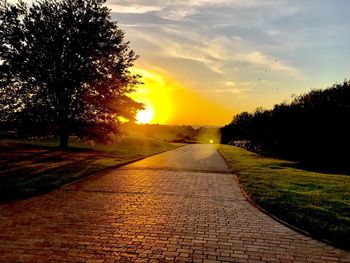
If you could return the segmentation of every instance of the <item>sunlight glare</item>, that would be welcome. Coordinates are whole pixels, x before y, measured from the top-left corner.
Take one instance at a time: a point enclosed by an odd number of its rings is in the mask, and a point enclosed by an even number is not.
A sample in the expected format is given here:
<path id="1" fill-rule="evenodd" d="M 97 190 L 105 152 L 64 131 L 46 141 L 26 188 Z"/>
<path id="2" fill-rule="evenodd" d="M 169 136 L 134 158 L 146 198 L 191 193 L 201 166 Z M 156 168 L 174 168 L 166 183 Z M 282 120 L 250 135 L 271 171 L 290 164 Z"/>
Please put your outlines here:
<path id="1" fill-rule="evenodd" d="M 142 80 L 145 84 L 138 87 L 135 93 L 130 94 L 130 97 L 136 101 L 145 104 L 146 111 L 141 111 L 137 114 L 136 119 L 138 123 L 163 124 L 168 123 L 171 117 L 173 104 L 171 97 L 172 97 L 172 92 L 171 85 L 169 85 L 168 80 L 159 72 L 144 69 L 140 68 L 133 68 L 133 73 L 136 74 L 143 75 Z M 145 121 L 148 117 L 149 121 Z"/>
<path id="2" fill-rule="evenodd" d="M 147 124 L 151 122 L 153 120 L 154 116 L 154 111 L 150 108 L 146 108 L 146 109 L 139 111 L 136 116 L 136 120 L 138 124 Z"/>
<path id="3" fill-rule="evenodd" d="M 184 125 L 203 124 L 218 125 L 218 123 L 227 123 L 232 117 L 232 110 L 227 108 L 208 99 L 193 91 L 189 88 L 176 80 L 165 71 L 158 69 L 153 69 L 136 67 L 132 69 L 132 73 L 141 75 L 144 85 L 138 86 L 136 92 L 130 94 L 131 99 L 146 105 L 146 109 L 151 108 L 154 115 L 152 119 L 149 123 L 152 124 Z M 210 138 L 208 138 L 209 143 Z"/>

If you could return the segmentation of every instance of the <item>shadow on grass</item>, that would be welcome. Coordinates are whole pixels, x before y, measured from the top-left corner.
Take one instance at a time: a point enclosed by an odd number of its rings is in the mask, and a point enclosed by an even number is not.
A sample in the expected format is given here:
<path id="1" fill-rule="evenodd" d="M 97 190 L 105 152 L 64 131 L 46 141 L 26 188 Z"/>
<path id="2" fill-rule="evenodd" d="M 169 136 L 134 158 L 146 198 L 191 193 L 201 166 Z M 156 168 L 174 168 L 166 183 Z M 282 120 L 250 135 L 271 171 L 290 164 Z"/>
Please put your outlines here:
<path id="1" fill-rule="evenodd" d="M 312 172 L 322 173 L 329 174 L 333 174 L 350 175 L 350 165 L 349 160 L 334 160 L 332 161 L 328 160 L 320 160 L 316 162 L 304 161 L 298 162 L 291 164 L 287 164 L 286 166 L 288 167 L 305 170 Z"/>
<path id="2" fill-rule="evenodd" d="M 22 144 L 6 143 L 0 144 L 1 169 L 0 170 L 0 202 L 5 202 L 20 199 L 47 192 L 67 183 L 77 180 L 119 165 L 134 159 L 132 156 L 120 157 L 86 148 L 71 148 L 66 151 L 62 151 L 55 147 L 43 146 L 35 146 Z"/>

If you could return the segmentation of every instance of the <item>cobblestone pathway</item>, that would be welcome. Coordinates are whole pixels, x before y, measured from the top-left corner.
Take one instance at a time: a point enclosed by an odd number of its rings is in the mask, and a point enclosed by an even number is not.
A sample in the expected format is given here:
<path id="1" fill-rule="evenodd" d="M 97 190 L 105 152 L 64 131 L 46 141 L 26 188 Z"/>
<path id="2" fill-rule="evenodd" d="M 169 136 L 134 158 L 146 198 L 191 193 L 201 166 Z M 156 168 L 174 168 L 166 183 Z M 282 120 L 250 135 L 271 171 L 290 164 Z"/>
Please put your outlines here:
<path id="1" fill-rule="evenodd" d="M 228 173 L 225 164 L 212 145 L 191 145 L 152 157 L 101 176 L 93 177 L 42 196 L 0 206 L 0 262 L 162 262 L 172 261 L 183 262 L 350 262 L 350 253 L 329 246 L 297 233 L 273 220 L 250 205 L 243 197 L 232 175 Z"/>

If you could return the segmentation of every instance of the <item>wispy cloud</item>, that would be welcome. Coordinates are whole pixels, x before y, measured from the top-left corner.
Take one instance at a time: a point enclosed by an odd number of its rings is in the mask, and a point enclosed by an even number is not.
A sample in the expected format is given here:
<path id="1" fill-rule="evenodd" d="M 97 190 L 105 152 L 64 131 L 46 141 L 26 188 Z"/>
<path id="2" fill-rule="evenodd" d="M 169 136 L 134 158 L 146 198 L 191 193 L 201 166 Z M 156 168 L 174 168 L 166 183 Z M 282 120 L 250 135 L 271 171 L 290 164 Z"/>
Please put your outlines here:
<path id="1" fill-rule="evenodd" d="M 234 88 L 226 89 L 220 88 L 222 89 L 214 89 L 213 92 L 216 93 L 233 94 L 237 95 L 238 94 L 242 94 L 244 92 L 248 91 L 248 89 L 240 88 Z"/>
<path id="2" fill-rule="evenodd" d="M 221 48 L 220 41 L 219 39 L 206 39 L 198 33 L 181 32 L 174 28 L 169 27 L 162 32 L 150 30 L 143 32 L 138 31 L 137 37 L 142 39 L 143 41 L 148 42 L 157 47 L 157 54 L 163 58 L 175 58 L 200 63 L 205 67 L 216 73 L 222 73 L 222 68 L 227 60 L 228 56 L 226 53 L 226 49 Z M 131 30 L 135 30 L 132 27 Z"/>
<path id="3" fill-rule="evenodd" d="M 217 73 L 222 73 L 222 69 L 224 65 L 228 58 L 228 55 L 225 48 L 224 50 L 220 44 L 220 40 L 216 39 L 208 40 L 202 42 L 199 37 L 199 42 L 194 43 L 174 42 L 169 43 L 164 50 L 164 55 L 201 62 L 205 66 Z"/>
<path id="4" fill-rule="evenodd" d="M 126 0 L 108 0 L 107 5 L 114 11 L 112 12 L 121 13 L 140 14 L 150 12 L 155 12 L 159 16 L 171 20 L 178 21 L 192 15 L 202 12 L 204 8 L 217 7 L 233 7 L 247 8 L 265 6 L 271 5 L 273 3 L 275 4 L 282 0 L 267 0 L 263 1 L 257 0 L 190 0 L 192 1 L 184 0 L 156 0 L 150 1 Z"/>
<path id="5" fill-rule="evenodd" d="M 188 86 L 210 96 L 219 98 L 220 102 L 230 106 L 238 105 L 246 110 L 261 106 L 270 106 L 289 97 L 293 93 L 300 93 L 310 86 L 322 88 L 348 76 L 350 65 L 350 28 L 348 24 L 348 11 L 350 7 L 350 1 L 260 0 L 109 0 L 105 3 L 112 11 L 112 18 L 117 20 L 126 33 L 126 39 L 131 41 L 131 46 L 141 57 L 137 63 L 162 68 L 174 78 L 185 82 Z M 33 0 L 24 0 L 30 4 Z M 8 0 L 13 3 L 18 1 Z"/>
<path id="6" fill-rule="evenodd" d="M 158 11 L 162 10 L 162 7 L 161 6 L 151 5 L 133 4 L 129 5 L 123 5 L 116 3 L 111 2 L 111 3 L 108 4 L 108 7 L 113 11 L 111 12 L 120 13 L 137 14 L 141 14 L 145 13 Z"/>
<path id="7" fill-rule="evenodd" d="M 134 0 L 110 0 L 106 3 L 113 7 L 114 16 L 132 39 L 131 44 L 136 46 L 145 64 L 163 66 L 177 78 L 192 84 L 188 86 L 210 95 L 217 94 L 221 100 L 231 105 L 230 100 L 242 95 L 254 98 L 249 107 L 276 103 L 290 96 L 290 94 L 302 92 L 301 88 L 310 85 L 304 82 L 315 82 L 320 83 L 326 79 L 343 79 L 347 73 L 344 69 L 350 67 L 350 48 L 348 44 L 350 37 L 350 30 L 347 26 L 348 16 L 346 12 L 350 7 L 350 3 L 343 1 L 338 2 L 328 1 L 275 0 L 152 0 L 148 1 Z M 222 79 L 234 79 L 227 85 L 222 83 Z M 333 62 L 331 68 L 328 62 L 331 57 Z M 312 79 L 310 73 L 314 74 Z"/>
<path id="8" fill-rule="evenodd" d="M 252 83 L 250 82 L 238 82 L 230 80 L 225 80 L 227 81 L 219 81 L 219 82 L 216 88 L 212 90 L 212 92 L 215 96 L 219 96 L 220 98 L 227 97 L 234 99 L 237 99 L 242 101 L 245 100 L 249 99 L 251 94 L 250 94 L 253 90 L 252 86 L 251 88 Z"/>
<path id="9" fill-rule="evenodd" d="M 284 62 L 283 62 L 276 58 L 274 58 L 265 54 L 260 51 L 251 51 L 253 52 L 245 53 L 237 53 L 235 57 L 236 60 L 258 66 L 267 71 L 271 71 L 272 70 L 288 74 L 294 76 L 300 76 L 300 74 L 297 69 L 291 66 Z"/>

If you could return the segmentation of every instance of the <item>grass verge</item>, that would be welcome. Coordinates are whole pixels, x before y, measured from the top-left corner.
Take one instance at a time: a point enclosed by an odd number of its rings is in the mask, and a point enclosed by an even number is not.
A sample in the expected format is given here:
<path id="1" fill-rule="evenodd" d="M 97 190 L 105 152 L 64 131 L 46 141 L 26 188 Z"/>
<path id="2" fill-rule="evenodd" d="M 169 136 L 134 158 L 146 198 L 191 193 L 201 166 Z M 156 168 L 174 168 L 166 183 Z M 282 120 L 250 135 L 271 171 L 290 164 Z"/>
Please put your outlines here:
<path id="1" fill-rule="evenodd" d="M 296 163 L 272 158 L 267 158 L 237 147 L 225 145 L 219 145 L 218 150 L 226 160 L 229 166 L 237 176 L 244 189 L 251 199 L 264 209 L 284 221 L 302 230 L 306 231 L 316 238 L 330 240 L 334 245 L 350 250 L 350 245 L 349 241 L 350 233 L 350 176 L 334 174 L 327 174 L 308 171 L 294 168 Z"/>
<path id="2" fill-rule="evenodd" d="M 137 138 L 125 137 L 117 144 L 109 146 L 99 144 L 92 146 L 77 142 L 71 143 L 71 148 L 66 151 L 61 151 L 56 146 L 58 142 L 46 142 L 38 143 L 19 141 L 0 141 L 0 202 L 3 202 L 20 199 L 49 191 L 67 183 L 80 179 L 112 167 L 114 167 L 148 156 L 177 147 L 178 145 L 155 140 L 147 138 Z"/>

